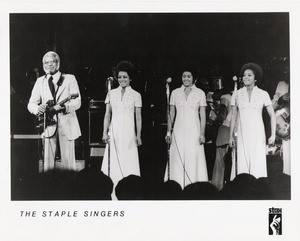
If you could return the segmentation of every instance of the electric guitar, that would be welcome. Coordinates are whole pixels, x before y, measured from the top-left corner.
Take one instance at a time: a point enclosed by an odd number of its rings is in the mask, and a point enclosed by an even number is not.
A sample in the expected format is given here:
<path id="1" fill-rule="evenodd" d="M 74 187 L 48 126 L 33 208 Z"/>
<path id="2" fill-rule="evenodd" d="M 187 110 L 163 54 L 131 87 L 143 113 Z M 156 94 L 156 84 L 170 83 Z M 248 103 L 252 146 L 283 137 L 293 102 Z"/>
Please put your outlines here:
<path id="1" fill-rule="evenodd" d="M 277 110 L 275 111 L 276 123 L 276 136 L 280 139 L 288 139 L 290 136 L 290 103 L 289 98 L 283 98 L 284 96 L 287 97 L 286 95 L 290 96 L 288 95 L 290 94 L 285 94 L 279 98 L 277 103 L 279 104 Z"/>
<path id="2" fill-rule="evenodd" d="M 290 137 L 290 112 L 288 107 L 283 107 L 275 112 L 276 122 L 276 136 L 281 139 L 286 139 Z"/>
<path id="3" fill-rule="evenodd" d="M 54 106 L 55 106 L 53 99 L 46 102 L 46 112 L 43 114 L 38 116 L 38 120 L 36 121 L 35 128 L 37 132 L 37 133 L 41 134 L 42 137 L 50 137 L 54 135 L 56 131 L 57 123 L 57 111 L 55 111 Z M 77 92 L 76 94 L 72 94 L 55 105 L 57 105 L 58 105 L 62 106 L 69 101 L 78 97 L 79 95 Z"/>

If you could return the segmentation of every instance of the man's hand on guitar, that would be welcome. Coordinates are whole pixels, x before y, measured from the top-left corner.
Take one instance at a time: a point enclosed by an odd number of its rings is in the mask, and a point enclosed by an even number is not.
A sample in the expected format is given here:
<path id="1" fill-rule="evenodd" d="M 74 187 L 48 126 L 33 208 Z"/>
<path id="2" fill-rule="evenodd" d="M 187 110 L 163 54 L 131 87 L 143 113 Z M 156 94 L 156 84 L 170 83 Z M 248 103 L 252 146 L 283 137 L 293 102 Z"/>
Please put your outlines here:
<path id="1" fill-rule="evenodd" d="M 290 95 L 291 94 L 287 93 L 282 96 L 282 100 L 288 102 L 290 101 Z"/>
<path id="2" fill-rule="evenodd" d="M 63 106 L 58 104 L 56 105 L 55 105 L 50 108 L 49 107 L 49 111 L 50 115 L 51 113 L 53 114 L 61 112 L 65 112 L 66 110 L 66 108 L 63 104 Z"/>
<path id="3" fill-rule="evenodd" d="M 290 94 L 288 93 L 286 93 L 278 99 L 278 104 L 281 105 L 286 104 L 290 102 Z"/>
<path id="4" fill-rule="evenodd" d="M 41 115 L 45 113 L 46 109 L 46 105 L 42 104 L 38 106 L 38 110 L 37 115 Z"/>
<path id="5" fill-rule="evenodd" d="M 65 110 L 65 107 L 60 105 L 56 105 L 52 107 L 56 112 L 61 112 L 59 111 Z"/>

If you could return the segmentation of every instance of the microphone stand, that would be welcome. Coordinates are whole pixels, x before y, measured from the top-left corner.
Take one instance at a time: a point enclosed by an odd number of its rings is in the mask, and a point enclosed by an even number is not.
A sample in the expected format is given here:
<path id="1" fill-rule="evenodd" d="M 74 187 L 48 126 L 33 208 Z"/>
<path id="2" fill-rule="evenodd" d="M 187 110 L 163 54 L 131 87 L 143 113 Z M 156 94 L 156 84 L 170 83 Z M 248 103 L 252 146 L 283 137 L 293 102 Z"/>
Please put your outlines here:
<path id="1" fill-rule="evenodd" d="M 46 134 L 46 132 L 45 134 L 46 128 L 46 119 L 47 117 L 46 112 L 48 111 L 45 110 L 44 114 L 43 112 L 43 133 L 45 138 Z M 44 80 L 48 81 L 47 80 L 47 78 L 50 73 L 47 71 L 45 74 Z M 47 91 L 46 86 L 45 86 L 44 90 L 47 96 Z M 47 102 L 46 104 L 46 110 L 47 108 Z M 48 96 L 46 99 L 47 101 Z"/>
<path id="2" fill-rule="evenodd" d="M 167 81 L 166 85 L 166 89 L 167 105 L 167 121 L 169 124 L 170 112 L 170 103 L 169 99 L 170 93 L 169 83 Z M 167 168 L 168 178 L 168 182 L 170 179 L 170 142 L 167 142 L 167 151 L 168 155 L 167 160 Z M 172 138 L 171 135 L 170 138 Z M 168 124 L 167 127 L 168 129 Z"/>
<path id="3" fill-rule="evenodd" d="M 238 136 L 237 131 L 237 127 L 234 131 L 234 140 L 235 144 L 234 149 L 234 156 L 235 168 L 235 172 L 236 176 L 238 175 L 238 171 L 237 170 L 238 166 L 237 157 L 237 138 Z M 236 80 L 234 76 L 233 79 L 234 83 L 235 81 L 234 85 L 235 101 L 236 109 L 237 107 L 237 100 L 238 102 L 237 94 L 238 96 L 237 89 L 237 78 Z M 236 121 L 238 117 L 238 116 L 235 117 L 237 118 L 233 121 L 238 122 Z"/>
<path id="4" fill-rule="evenodd" d="M 110 135 L 111 137 L 110 133 L 110 129 L 108 132 L 108 177 L 110 177 Z M 108 79 L 107 87 L 107 91 L 108 95 L 111 93 L 109 93 L 111 89 L 111 81 L 112 80 Z"/>
<path id="5" fill-rule="evenodd" d="M 46 110 L 43 114 L 43 133 L 45 136 L 46 124 Z M 44 79 L 45 80 L 47 80 L 47 77 L 48 73 L 46 73 Z M 46 94 L 47 92 L 45 91 L 47 91 L 44 86 L 44 90 Z"/>
<path id="6" fill-rule="evenodd" d="M 42 152 L 42 157 L 41 155 L 42 161 L 41 167 L 39 161 L 39 168 L 38 172 L 41 173 L 42 173 L 44 169 L 45 157 L 45 139 L 46 133 L 45 135 L 46 127 L 46 110 L 43 114 L 43 133 L 40 134 L 41 139 L 41 143 L 43 147 Z M 46 100 L 47 98 L 47 84 L 46 86 L 45 82 L 47 79 L 48 74 L 46 71 L 43 81 L 43 95 L 46 96 Z M 42 115 L 39 115 L 38 119 L 42 118 L 40 116 Z M 38 141 L 38 146 L 39 144 L 39 139 Z M 39 150 L 38 151 L 39 153 Z"/>

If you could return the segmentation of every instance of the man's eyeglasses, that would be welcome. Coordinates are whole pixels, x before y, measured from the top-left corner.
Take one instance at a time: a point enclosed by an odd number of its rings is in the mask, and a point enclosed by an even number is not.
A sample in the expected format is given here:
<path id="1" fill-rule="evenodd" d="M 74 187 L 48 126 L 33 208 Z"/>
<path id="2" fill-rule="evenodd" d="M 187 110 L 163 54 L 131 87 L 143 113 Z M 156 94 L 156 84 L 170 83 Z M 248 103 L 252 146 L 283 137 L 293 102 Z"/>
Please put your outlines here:
<path id="1" fill-rule="evenodd" d="M 53 61 L 44 61 L 43 64 L 46 65 L 50 65 L 55 64 L 58 62 L 55 60 Z"/>

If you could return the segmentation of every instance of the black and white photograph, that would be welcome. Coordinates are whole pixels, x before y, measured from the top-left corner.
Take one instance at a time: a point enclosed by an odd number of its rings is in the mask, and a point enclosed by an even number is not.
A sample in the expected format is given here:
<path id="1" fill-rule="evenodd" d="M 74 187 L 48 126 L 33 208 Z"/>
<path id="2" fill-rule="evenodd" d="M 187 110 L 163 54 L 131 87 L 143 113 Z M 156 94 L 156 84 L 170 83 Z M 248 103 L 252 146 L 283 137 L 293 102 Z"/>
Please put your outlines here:
<path id="1" fill-rule="evenodd" d="M 121 9 L 116 2 L 88 11 L 78 9 L 71 11 L 63 6 L 61 10 L 55 8 L 30 10 L 29 6 L 16 8 L 6 6 L 1 27 L 7 38 L 1 42 L 6 47 L 7 57 L 2 59 L 7 88 L 3 95 L 6 99 L 8 125 L 4 126 L 5 136 L 5 148 L 3 186 L 6 191 L 2 222 L 15 223 L 21 234 L 14 234 L 12 226 L 0 235 L 1 240 L 62 240 L 162 240 L 197 240 L 201 239 L 218 240 L 223 237 L 227 240 L 254 239 L 267 240 L 275 235 L 280 240 L 296 240 L 296 218 L 292 215 L 300 211 L 294 205 L 299 196 L 295 180 L 299 179 L 296 149 L 297 109 L 297 50 L 296 10 L 291 9 L 292 4 L 283 7 L 273 6 L 274 10 L 260 11 L 254 7 L 237 10 L 210 6 L 204 11 L 199 3 L 185 4 L 187 12 L 174 5 L 171 12 L 165 6 L 158 12 L 156 3 Z"/>
<path id="2" fill-rule="evenodd" d="M 11 97 L 12 169 L 12 200 L 103 200 L 129 200 L 234 199 L 290 199 L 290 171 L 289 18 L 289 13 L 139 13 L 55 14 L 10 14 Z M 51 26 L 51 33 L 44 25 Z"/>

